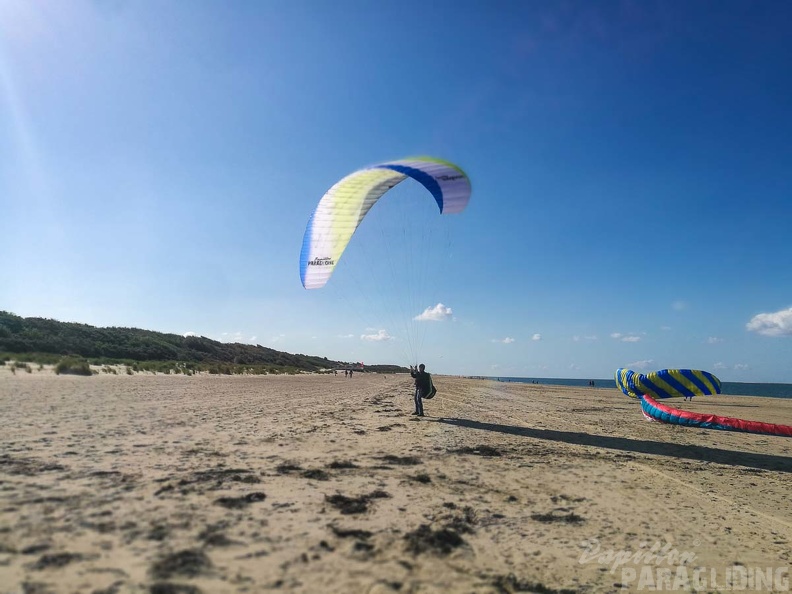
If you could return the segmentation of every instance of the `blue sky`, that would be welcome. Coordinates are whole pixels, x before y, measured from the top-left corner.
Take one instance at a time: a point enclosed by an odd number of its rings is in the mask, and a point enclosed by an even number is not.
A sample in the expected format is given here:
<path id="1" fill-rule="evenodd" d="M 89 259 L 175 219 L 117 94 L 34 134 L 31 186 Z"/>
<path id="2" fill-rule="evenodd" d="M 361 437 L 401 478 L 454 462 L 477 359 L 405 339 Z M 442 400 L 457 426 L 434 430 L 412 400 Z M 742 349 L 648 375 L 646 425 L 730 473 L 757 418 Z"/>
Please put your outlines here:
<path id="1" fill-rule="evenodd" d="M 792 35 L 792 5 L 785 2 L 588 2 L 144 1 L 1 1 L 0 22 L 0 310 L 104 326 L 130 326 L 261 344 L 286 351 L 373 363 L 407 363 L 403 338 L 393 321 L 404 295 L 358 292 L 340 271 L 358 264 L 350 255 L 325 291 L 305 291 L 299 282 L 298 261 L 303 232 L 312 208 L 335 181 L 364 165 L 415 154 L 434 155 L 460 164 L 474 184 L 469 209 L 442 222 L 439 251 L 426 256 L 434 297 L 413 310 L 443 304 L 453 315 L 425 323 L 421 360 L 437 373 L 554 377 L 603 378 L 622 365 L 642 371 L 681 366 L 709 370 L 725 381 L 792 382 Z M 436 218 L 420 211 L 416 229 Z M 366 316 L 359 315 L 360 296 L 368 297 Z"/>

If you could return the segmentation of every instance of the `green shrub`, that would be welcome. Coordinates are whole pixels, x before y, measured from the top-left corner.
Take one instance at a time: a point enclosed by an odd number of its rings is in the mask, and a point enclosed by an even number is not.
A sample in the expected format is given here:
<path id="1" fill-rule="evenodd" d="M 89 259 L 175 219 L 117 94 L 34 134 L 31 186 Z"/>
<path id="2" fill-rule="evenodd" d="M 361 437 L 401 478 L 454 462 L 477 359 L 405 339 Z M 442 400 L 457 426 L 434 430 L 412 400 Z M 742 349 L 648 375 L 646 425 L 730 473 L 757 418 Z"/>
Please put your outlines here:
<path id="1" fill-rule="evenodd" d="M 11 366 L 11 370 L 15 375 L 17 368 L 25 371 L 28 373 L 32 373 L 32 369 L 28 363 L 19 361 L 15 361 Z"/>
<path id="2" fill-rule="evenodd" d="M 55 367 L 55 374 L 68 374 L 90 376 L 92 372 L 87 361 L 75 359 L 71 357 L 67 357 L 60 360 Z"/>

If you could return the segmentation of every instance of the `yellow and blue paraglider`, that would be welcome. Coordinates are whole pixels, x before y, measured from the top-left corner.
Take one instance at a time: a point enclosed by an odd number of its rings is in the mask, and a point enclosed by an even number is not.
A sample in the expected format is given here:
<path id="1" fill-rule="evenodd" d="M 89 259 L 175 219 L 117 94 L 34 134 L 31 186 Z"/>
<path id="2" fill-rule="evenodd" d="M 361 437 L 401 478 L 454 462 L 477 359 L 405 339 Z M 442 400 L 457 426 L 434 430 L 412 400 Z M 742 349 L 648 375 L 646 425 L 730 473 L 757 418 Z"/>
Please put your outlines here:
<path id="1" fill-rule="evenodd" d="M 691 398 L 697 395 L 721 394 L 721 382 L 717 377 L 706 371 L 687 369 L 666 369 L 645 374 L 637 373 L 631 370 L 620 368 L 615 372 L 615 379 L 618 387 L 629 397 L 636 398 L 645 395 L 660 399 L 679 397 Z"/>
<path id="2" fill-rule="evenodd" d="M 471 183 L 464 171 L 452 163 L 431 157 L 413 157 L 374 165 L 359 170 L 345 177 L 330 188 L 322 198 L 309 220 L 304 236 L 300 259 L 300 275 L 303 286 L 307 289 L 319 289 L 327 283 L 357 228 L 374 205 L 385 193 L 407 178 L 415 179 L 427 189 L 438 205 L 441 214 L 461 213 L 467 205 L 471 194 Z"/>

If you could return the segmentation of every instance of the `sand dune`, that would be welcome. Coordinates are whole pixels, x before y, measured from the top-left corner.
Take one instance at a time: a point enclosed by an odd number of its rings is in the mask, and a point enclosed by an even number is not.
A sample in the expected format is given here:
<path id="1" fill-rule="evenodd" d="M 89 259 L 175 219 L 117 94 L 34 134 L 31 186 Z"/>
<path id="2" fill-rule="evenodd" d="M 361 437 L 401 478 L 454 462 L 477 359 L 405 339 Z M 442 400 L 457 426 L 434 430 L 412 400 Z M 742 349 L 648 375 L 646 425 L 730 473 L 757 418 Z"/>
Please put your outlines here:
<path id="1" fill-rule="evenodd" d="M 639 591 L 639 572 L 680 566 L 643 555 L 656 543 L 683 555 L 687 569 L 704 568 L 722 581 L 732 567 L 773 569 L 776 588 L 792 554 L 792 460 L 789 439 L 670 427 L 643 421 L 639 407 L 614 389 L 573 388 L 436 377 L 441 394 L 426 404 L 428 418 L 411 417 L 410 377 L 360 374 L 351 379 L 329 376 L 55 376 L 50 370 L 12 374 L 0 367 L 0 593 L 92 592 L 96 593 L 367 592 L 584 592 Z M 685 407 L 792 425 L 792 401 L 720 396 L 684 403 Z M 632 555 L 634 559 L 616 568 L 608 552 Z"/>

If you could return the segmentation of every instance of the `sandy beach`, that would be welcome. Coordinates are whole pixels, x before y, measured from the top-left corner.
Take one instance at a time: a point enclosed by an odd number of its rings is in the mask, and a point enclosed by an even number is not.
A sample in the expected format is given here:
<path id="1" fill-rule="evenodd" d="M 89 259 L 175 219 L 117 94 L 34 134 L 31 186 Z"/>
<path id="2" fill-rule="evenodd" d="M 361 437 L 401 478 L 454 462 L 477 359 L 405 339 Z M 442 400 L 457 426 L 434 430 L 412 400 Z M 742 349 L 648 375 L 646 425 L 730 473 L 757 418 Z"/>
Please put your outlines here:
<path id="1" fill-rule="evenodd" d="M 409 376 L 227 376 L 135 375 L 57 376 L 50 370 L 11 373 L 0 367 L 0 594 L 90 593 L 383 592 L 542 592 L 691 591 L 673 582 L 680 574 L 706 576 L 704 591 L 715 591 L 730 578 L 770 571 L 772 583 L 760 591 L 787 589 L 792 558 L 792 439 L 671 427 L 645 421 L 638 405 L 613 388 L 577 388 L 436 377 L 440 395 L 426 404 L 427 418 L 413 418 Z M 792 425 L 792 400 L 719 396 L 674 403 L 677 407 Z"/>

